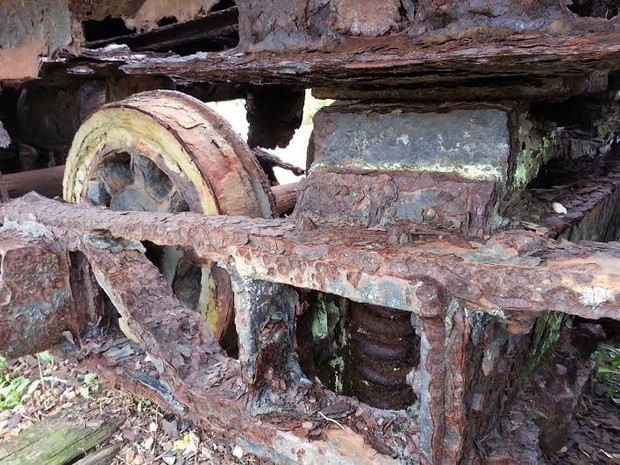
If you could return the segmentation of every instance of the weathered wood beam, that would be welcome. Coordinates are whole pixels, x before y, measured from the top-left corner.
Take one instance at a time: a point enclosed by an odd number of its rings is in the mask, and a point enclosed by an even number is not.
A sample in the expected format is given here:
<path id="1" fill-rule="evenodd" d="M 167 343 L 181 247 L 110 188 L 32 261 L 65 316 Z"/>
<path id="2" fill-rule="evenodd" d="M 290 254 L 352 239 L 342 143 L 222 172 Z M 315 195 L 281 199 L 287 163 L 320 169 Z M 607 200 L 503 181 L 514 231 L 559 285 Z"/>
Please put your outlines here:
<path id="1" fill-rule="evenodd" d="M 125 419 L 112 418 L 105 420 L 95 427 L 80 427 L 71 422 L 56 418 L 33 426 L 24 431 L 17 436 L 0 443 L 0 461 L 6 465 L 36 465 L 40 464 L 53 465 L 65 465 L 80 457 L 86 452 L 109 438 L 123 423 Z"/>
<path id="2" fill-rule="evenodd" d="M 197 257 L 215 261 L 242 276 L 332 293 L 354 300 L 415 312 L 417 299 L 415 294 L 418 283 L 425 279 L 432 279 L 469 307 L 483 309 L 500 317 L 517 321 L 551 310 L 593 319 L 606 317 L 620 320 L 620 247 L 615 244 L 592 243 L 579 245 L 542 238 L 528 231 L 512 231 L 496 235 L 487 240 L 458 237 L 442 231 L 408 231 L 408 243 L 401 245 L 389 243 L 389 231 L 374 229 L 315 228 L 309 224 L 287 220 L 267 220 L 236 217 L 211 217 L 187 213 L 173 214 L 138 212 L 117 212 L 81 205 L 70 205 L 29 194 L 0 207 L 1 217 L 14 221 L 36 221 L 50 228 L 60 228 L 60 238 L 65 230 L 143 241 L 148 240 L 159 245 L 178 245 L 192 248 Z"/>

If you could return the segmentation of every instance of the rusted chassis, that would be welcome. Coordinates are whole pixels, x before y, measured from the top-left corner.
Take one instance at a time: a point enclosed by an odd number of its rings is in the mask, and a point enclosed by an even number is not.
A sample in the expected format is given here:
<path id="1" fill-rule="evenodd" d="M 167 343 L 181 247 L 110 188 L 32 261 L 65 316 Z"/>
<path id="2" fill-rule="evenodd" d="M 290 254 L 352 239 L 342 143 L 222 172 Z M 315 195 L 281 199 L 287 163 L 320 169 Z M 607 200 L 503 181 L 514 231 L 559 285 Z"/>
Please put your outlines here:
<path id="1" fill-rule="evenodd" d="M 56 345 L 120 384 L 160 402 L 249 450 L 282 463 L 393 463 L 454 464 L 475 461 L 475 441 L 498 422 L 505 392 L 512 395 L 518 369 L 499 354 L 501 343 L 526 354 L 535 319 L 551 310 L 592 319 L 620 319 L 620 250 L 615 245 L 594 243 L 576 245 L 516 230 L 490 236 L 492 209 L 516 170 L 508 148 L 521 146 L 505 130 L 519 119 L 523 108 L 507 100 L 552 99 L 617 90 L 620 47 L 618 18 L 578 16 L 563 0 L 508 1 L 394 0 L 259 1 L 241 0 L 224 13 L 211 10 L 219 1 L 159 2 L 98 2 L 46 0 L 29 9 L 11 0 L 0 4 L 0 82 L 11 85 L 41 76 L 60 86 L 105 79 L 106 98 L 113 101 L 127 93 L 114 80 L 122 75 L 151 76 L 144 86 L 172 88 L 208 82 L 223 99 L 241 93 L 248 96 L 251 145 L 284 145 L 300 118 L 303 89 L 312 87 L 319 96 L 380 102 L 443 102 L 427 108 L 332 109 L 319 115 L 313 153 L 315 164 L 301 194 L 305 217 L 271 220 L 180 214 L 122 212 L 65 204 L 31 195 L 1 206 L 0 352 L 14 356 Z M 394 312 L 415 331 L 417 355 L 404 381 L 416 399 L 400 410 L 379 409 L 329 389 L 301 369 L 301 339 L 295 330 L 309 290 Z M 358 111 L 374 122 L 363 131 L 383 143 L 371 130 L 393 125 L 392 116 L 401 115 L 407 129 L 417 120 L 432 128 L 432 139 L 469 127 L 462 123 L 493 114 L 495 138 L 479 132 L 498 175 L 492 179 L 460 179 L 452 172 L 392 175 L 380 162 L 407 162 L 415 170 L 433 165 L 441 147 L 423 146 L 418 156 L 382 146 L 370 161 L 372 178 L 341 161 L 361 158 L 359 153 L 321 152 L 321 147 L 341 148 L 345 139 L 326 136 L 347 133 Z M 143 242 L 186 249 L 197 263 L 215 262 L 231 274 L 239 359 L 228 357 L 199 315 L 180 303 L 156 267 L 145 257 Z M 216 51 L 185 56 L 162 54 L 157 42 L 172 30 L 156 26 L 163 15 L 177 18 L 176 31 L 208 33 L 207 23 L 238 34 L 238 45 L 224 40 Z M 398 188 L 403 197 L 433 199 L 421 208 L 425 224 L 385 214 L 386 223 L 369 219 L 378 210 L 388 211 L 391 191 Z M 137 34 L 84 42 L 82 21 L 101 21 L 111 15 L 139 28 Z M 371 193 L 360 207 L 347 189 L 355 186 Z M 482 101 L 496 104 L 445 106 L 444 102 Z M 136 371 L 127 353 L 139 354 L 143 372 Z M 368 210 L 366 225 L 335 227 L 365 216 Z M 435 117 L 455 123 L 437 132 Z M 100 46 L 119 41 L 130 48 Z M 452 224 L 452 233 L 424 228 L 446 228 Z M 281 108 L 272 105 L 276 100 L 291 103 Z"/>
<path id="2" fill-rule="evenodd" d="M 606 317 L 620 320 L 620 249 L 613 244 L 591 243 L 578 245 L 547 239 L 525 231 L 502 233 L 487 240 L 458 238 L 447 234 L 416 232 L 405 245 L 392 244 L 387 231 L 304 226 L 304 222 L 139 212 L 115 212 L 88 206 L 68 205 L 31 194 L 0 207 L 3 219 L 1 293 L 2 351 L 16 355 L 61 341 L 63 332 L 77 343 L 61 344 L 71 354 L 118 378 L 117 361 L 107 360 L 105 349 L 123 343 L 123 335 L 109 332 L 102 336 L 102 310 L 94 307 L 99 286 L 129 325 L 131 332 L 154 363 L 155 398 L 247 448 L 282 463 L 316 463 L 318 459 L 332 463 L 457 463 L 468 458 L 472 445 L 472 390 L 462 383 L 469 377 L 466 359 L 474 316 L 486 315 L 504 323 L 510 333 L 528 333 L 536 316 L 550 309 L 591 319 Z M 420 339 L 420 363 L 407 377 L 418 399 L 407 410 L 379 410 L 331 391 L 301 373 L 294 350 L 294 324 L 298 298 L 296 288 L 317 290 L 364 302 L 410 312 Z M 239 335 L 239 361 L 226 356 L 199 316 L 178 302 L 156 267 L 145 258 L 140 240 L 192 248 L 198 261 L 214 260 L 234 277 L 237 331 Z M 124 383 L 141 392 L 148 383 L 126 371 Z M 24 341 L 24 328 L 34 336 Z"/>

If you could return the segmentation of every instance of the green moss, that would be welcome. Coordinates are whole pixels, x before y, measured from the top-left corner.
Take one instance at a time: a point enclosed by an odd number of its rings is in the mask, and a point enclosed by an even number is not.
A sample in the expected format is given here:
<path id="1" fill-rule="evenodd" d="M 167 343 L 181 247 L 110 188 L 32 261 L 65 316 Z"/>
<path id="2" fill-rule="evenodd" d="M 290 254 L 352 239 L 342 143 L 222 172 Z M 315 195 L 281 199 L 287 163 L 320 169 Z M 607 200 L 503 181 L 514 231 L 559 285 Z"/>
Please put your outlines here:
<path id="1" fill-rule="evenodd" d="M 566 318 L 564 314 L 557 312 L 548 312 L 537 319 L 533 332 L 531 346 L 531 350 L 526 361 L 526 365 L 529 372 L 533 371 L 540 363 L 559 339 L 561 334 L 561 330 Z"/>
<path id="2" fill-rule="evenodd" d="M 322 340 L 327 338 L 333 329 L 334 323 L 339 320 L 340 310 L 330 298 L 323 294 L 318 294 L 311 329 L 314 340 Z"/>
<path id="3" fill-rule="evenodd" d="M 334 391 L 339 393 L 343 393 L 343 375 L 345 368 L 345 363 L 344 358 L 339 356 L 333 358 L 328 361 L 328 365 L 333 368 Z"/>
<path id="4" fill-rule="evenodd" d="M 596 128 L 597 132 L 597 137 L 605 139 L 613 132 L 615 128 L 616 122 L 611 120 L 607 120 L 599 123 Z"/>
<path id="5" fill-rule="evenodd" d="M 538 136 L 532 133 L 528 133 L 527 129 L 519 129 L 518 141 L 522 148 L 518 153 L 513 177 L 512 188 L 513 193 L 517 194 L 523 190 L 531 180 L 537 176 L 540 168 L 545 164 L 549 162 L 553 157 L 556 144 L 556 132 L 554 131 L 542 136 Z"/>

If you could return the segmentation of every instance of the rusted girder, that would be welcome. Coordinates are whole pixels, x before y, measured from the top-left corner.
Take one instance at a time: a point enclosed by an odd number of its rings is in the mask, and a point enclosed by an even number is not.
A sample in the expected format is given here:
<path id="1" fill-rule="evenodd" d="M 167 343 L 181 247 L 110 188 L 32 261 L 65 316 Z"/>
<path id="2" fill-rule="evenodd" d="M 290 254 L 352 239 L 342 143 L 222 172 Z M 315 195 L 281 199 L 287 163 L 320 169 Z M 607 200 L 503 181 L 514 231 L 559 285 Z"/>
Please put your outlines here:
<path id="1" fill-rule="evenodd" d="M 481 78 L 493 91 L 489 95 L 495 99 L 515 98 L 521 96 L 560 95 L 586 93 L 606 87 L 606 71 L 620 68 L 620 44 L 617 30 L 573 37 L 559 36 L 518 36 L 508 42 L 475 42 L 463 39 L 444 43 L 416 44 L 403 37 L 352 39 L 342 45 L 334 45 L 327 54 L 312 51 L 276 52 L 265 51 L 253 53 L 233 51 L 188 57 L 164 57 L 153 55 L 135 57 L 129 49 L 112 51 L 85 50 L 72 65 L 91 62 L 94 71 L 99 63 L 116 63 L 126 74 L 147 75 L 172 75 L 191 81 L 231 81 L 241 83 L 284 84 L 295 88 L 312 87 L 332 88 L 333 92 L 322 91 L 322 96 L 362 98 L 371 90 L 370 96 L 376 98 L 396 91 L 423 95 L 422 89 L 432 83 L 432 88 L 479 88 Z M 592 89 L 592 82 L 601 76 L 591 74 L 598 70 L 604 73 L 601 84 Z M 457 94 L 461 99 L 468 92 L 461 92 Z M 525 85 L 514 85 L 517 79 Z"/>
<path id="2" fill-rule="evenodd" d="M 382 438 L 384 448 L 392 454 L 401 453 L 397 448 L 401 435 L 382 425 L 398 423 L 397 429 L 405 426 L 408 434 L 416 434 L 417 426 L 402 412 L 378 412 L 351 399 L 336 395 L 307 380 L 305 386 L 294 384 L 287 378 L 283 388 L 279 377 L 274 379 L 277 388 L 254 390 L 251 384 L 244 384 L 241 378 L 253 378 L 257 369 L 264 381 L 265 370 L 292 356 L 290 351 L 275 352 L 275 359 L 264 359 L 262 349 L 279 338 L 264 327 L 253 327 L 240 338 L 241 365 L 236 360 L 226 357 L 199 314 L 180 304 L 157 269 L 140 251 L 132 249 L 141 245 L 86 235 L 78 247 L 90 261 L 95 277 L 118 311 L 128 322 L 131 331 L 157 368 L 163 381 L 169 386 L 176 400 L 185 406 L 190 416 L 198 424 L 221 433 L 224 437 L 242 444 L 248 449 L 260 447 L 261 453 L 282 464 L 312 464 L 322 460 L 332 463 L 352 464 L 397 463 L 389 457 L 379 454 L 364 443 L 364 437 L 372 443 L 372 437 Z M 318 413 L 338 405 L 346 411 L 360 413 L 350 421 L 376 425 L 361 432 L 347 428 L 326 428 L 330 424 Z M 253 325 L 253 310 L 242 305 L 237 310 L 237 319 Z M 264 402 L 273 403 L 278 412 L 275 424 L 260 416 L 266 410 Z M 307 442 L 308 430 L 301 425 L 309 425 L 319 430 L 323 440 L 316 442 Z M 252 287 L 252 297 L 265 302 L 271 297 L 269 293 L 261 297 Z M 269 319 L 268 318 L 258 318 L 257 323 L 264 323 Z M 287 297 L 282 302 L 287 305 Z"/>
<path id="3" fill-rule="evenodd" d="M 4 228 L 0 233 L 0 350 L 6 357 L 15 357 L 43 350 L 58 342 L 63 331 L 70 330 L 77 334 L 81 333 L 83 320 L 73 301 L 70 278 L 70 266 L 68 254 L 61 247 L 52 245 L 44 228 L 34 228 L 30 231 L 30 235 Z"/>
<path id="4" fill-rule="evenodd" d="M 604 317 L 620 319 L 620 248 L 614 244 L 591 243 L 579 245 L 542 238 L 528 231 L 511 231 L 495 235 L 489 239 L 456 237 L 448 232 L 407 230 L 402 245 L 390 244 L 388 231 L 376 229 L 345 229 L 322 227 L 317 230 L 301 221 L 252 219 L 237 217 L 211 217 L 187 213 L 167 214 L 140 212 L 117 212 L 80 205 L 69 205 L 30 194 L 0 207 L 2 217 L 15 221 L 36 221 L 52 229 L 58 227 L 84 233 L 95 232 L 132 240 L 148 240 L 156 244 L 190 247 L 201 260 L 212 260 L 243 276 L 332 293 L 356 301 L 416 312 L 416 284 L 427 278 L 441 285 L 471 308 L 482 309 L 503 319 L 529 319 L 550 309 L 595 320 Z"/>

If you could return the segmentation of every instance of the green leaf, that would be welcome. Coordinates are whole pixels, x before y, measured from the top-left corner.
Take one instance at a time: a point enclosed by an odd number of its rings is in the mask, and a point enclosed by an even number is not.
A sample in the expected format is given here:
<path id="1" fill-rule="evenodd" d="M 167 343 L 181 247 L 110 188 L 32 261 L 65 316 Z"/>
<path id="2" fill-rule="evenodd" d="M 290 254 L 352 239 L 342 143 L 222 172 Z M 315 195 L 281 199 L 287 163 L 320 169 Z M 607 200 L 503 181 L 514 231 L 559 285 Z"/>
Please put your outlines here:
<path id="1" fill-rule="evenodd" d="M 599 376 L 603 375 L 606 379 L 608 375 L 620 375 L 620 370 L 608 367 L 606 367 L 602 366 L 598 368 L 598 372 Z"/>
<path id="2" fill-rule="evenodd" d="M 48 351 L 43 351 L 36 355 L 45 362 L 52 364 L 54 363 L 54 355 L 52 354 Z"/>

